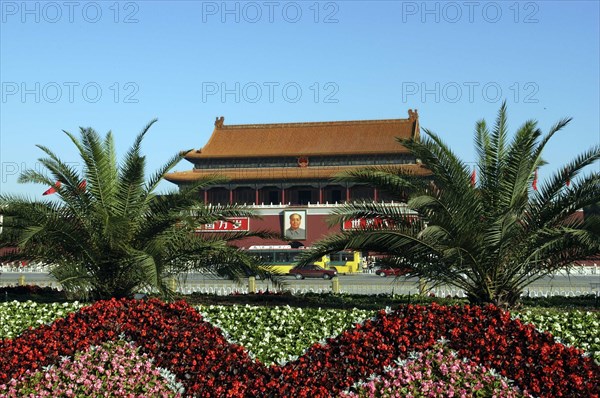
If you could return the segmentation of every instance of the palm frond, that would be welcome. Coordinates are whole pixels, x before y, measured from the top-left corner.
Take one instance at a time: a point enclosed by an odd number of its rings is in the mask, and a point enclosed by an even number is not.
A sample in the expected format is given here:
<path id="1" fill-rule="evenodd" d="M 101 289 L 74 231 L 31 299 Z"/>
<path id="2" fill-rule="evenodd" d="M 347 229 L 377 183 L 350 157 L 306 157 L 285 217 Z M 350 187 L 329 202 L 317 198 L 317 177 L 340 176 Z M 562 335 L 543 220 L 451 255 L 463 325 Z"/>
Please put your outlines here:
<path id="1" fill-rule="evenodd" d="M 51 273 L 73 294 L 94 299 L 126 296 L 143 288 L 170 297 L 173 293 L 171 280 L 181 271 L 191 269 L 190 265 L 210 268 L 209 259 L 218 257 L 236 260 L 231 264 L 220 264 L 238 273 L 245 268 L 258 269 L 257 261 L 247 254 L 229 244 L 233 241 L 250 237 L 274 238 L 273 233 L 266 231 L 243 232 L 220 235 L 197 234 L 193 231 L 200 223 L 240 216 L 255 217 L 253 210 L 240 206 L 204 206 L 199 199 L 198 190 L 223 181 L 221 177 L 203 179 L 177 192 L 157 195 L 154 190 L 167 172 L 182 158 L 179 154 L 172 157 L 149 181 L 145 181 L 145 158 L 140 152 L 143 138 L 156 120 L 152 120 L 137 136 L 119 165 L 113 137 L 111 131 L 102 138 L 92 128 L 80 128 L 80 138 L 65 132 L 77 148 L 84 165 L 83 177 L 47 147 L 39 147 L 48 156 L 39 161 L 50 174 L 27 169 L 20 177 L 20 182 L 31 182 L 52 186 L 59 180 L 58 201 L 35 201 L 25 197 L 0 195 L 0 212 L 3 216 L 0 247 L 19 249 L 4 251 L 0 259 L 24 259 L 52 264 Z M 82 181 L 88 185 L 83 190 Z"/>
<path id="2" fill-rule="evenodd" d="M 335 211 L 330 220 L 332 224 L 359 218 L 374 218 L 396 220 L 394 224 L 345 232 L 324 238 L 303 255 L 302 264 L 314 261 L 324 254 L 348 249 L 372 252 L 387 256 L 389 264 L 412 268 L 410 274 L 434 284 L 448 284 L 465 290 L 470 300 L 476 302 L 492 302 L 499 305 L 514 304 L 525 287 L 542 276 L 560 269 L 568 268 L 571 261 L 600 253 L 600 230 L 597 217 L 588 217 L 583 221 L 572 216 L 578 209 L 597 203 L 600 196 L 600 175 L 596 172 L 585 174 L 584 169 L 600 160 L 600 149 L 596 145 L 577 157 L 541 185 L 541 190 L 532 190 L 532 183 L 537 169 L 546 163 L 541 154 L 549 140 L 569 123 L 570 119 L 562 119 L 544 135 L 534 120 L 526 121 L 509 140 L 505 102 L 503 103 L 491 132 L 484 120 L 477 122 L 474 141 L 479 179 L 477 186 L 470 184 L 470 168 L 434 133 L 425 129 L 421 140 L 407 139 L 398 141 L 433 174 L 431 182 L 421 180 L 421 184 L 407 178 L 402 172 L 371 167 L 346 173 L 341 176 L 342 181 L 369 184 L 398 194 L 408 187 L 407 209 L 422 221 L 415 230 L 402 222 L 402 207 L 368 203 L 347 203 Z M 567 180 L 572 184 L 565 188 Z"/>

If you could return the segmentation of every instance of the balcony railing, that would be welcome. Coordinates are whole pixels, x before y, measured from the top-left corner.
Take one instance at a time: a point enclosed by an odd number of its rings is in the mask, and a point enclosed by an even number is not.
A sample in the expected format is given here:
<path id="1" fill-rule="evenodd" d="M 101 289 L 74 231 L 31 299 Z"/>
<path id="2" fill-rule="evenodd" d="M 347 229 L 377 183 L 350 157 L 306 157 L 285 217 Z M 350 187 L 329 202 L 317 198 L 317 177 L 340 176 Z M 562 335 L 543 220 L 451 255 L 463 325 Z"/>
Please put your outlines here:
<path id="1" fill-rule="evenodd" d="M 283 208 L 292 207 L 296 208 L 300 207 L 315 208 L 338 207 L 347 203 L 345 202 L 329 202 L 321 203 L 319 202 L 303 204 L 297 204 L 289 202 L 287 203 L 280 203 L 239 203 L 237 204 L 255 208 Z M 388 201 L 384 202 L 380 201 L 376 203 L 383 204 L 393 206 L 399 206 L 406 207 L 406 203 L 402 202 Z M 217 204 L 211 204 L 214 206 L 222 206 L 227 204 L 215 203 Z M 355 202 L 362 202 L 360 199 Z"/>

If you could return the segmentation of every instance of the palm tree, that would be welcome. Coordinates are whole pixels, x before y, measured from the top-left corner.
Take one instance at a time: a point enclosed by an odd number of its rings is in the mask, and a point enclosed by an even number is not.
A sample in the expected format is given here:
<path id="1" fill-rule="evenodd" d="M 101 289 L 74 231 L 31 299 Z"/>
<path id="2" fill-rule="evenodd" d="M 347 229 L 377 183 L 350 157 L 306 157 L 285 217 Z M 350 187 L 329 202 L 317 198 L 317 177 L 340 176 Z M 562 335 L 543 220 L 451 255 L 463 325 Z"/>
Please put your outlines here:
<path id="1" fill-rule="evenodd" d="M 46 147 L 37 145 L 48 156 L 39 160 L 49 173 L 32 170 L 23 171 L 18 180 L 22 183 L 36 183 L 53 186 L 60 200 L 32 200 L 23 196 L 0 195 L 0 215 L 4 216 L 0 238 L 0 248 L 15 247 L 0 257 L 0 261 L 12 261 L 22 259 L 50 264 L 52 274 L 67 291 L 78 294 L 88 293 L 94 298 L 124 297 L 145 288 L 166 295 L 171 295 L 170 280 L 181 272 L 202 269 L 218 274 L 241 276 L 245 268 L 261 273 L 253 258 L 228 243 L 252 235 L 269 235 L 260 231 L 255 233 L 207 234 L 193 232 L 199 225 L 233 217 L 254 217 L 251 210 L 238 206 L 206 206 L 199 202 L 198 189 L 221 181 L 216 177 L 203 180 L 179 191 L 158 195 L 155 191 L 163 176 L 183 158 L 184 151 L 175 155 L 146 181 L 145 176 L 145 157 L 140 154 L 142 139 L 156 120 L 152 120 L 139 134 L 125 155 L 121 164 L 117 162 L 113 137 L 110 131 L 103 139 L 91 128 L 81 128 L 81 140 L 65 131 L 77 148 L 84 166 L 82 174 Z"/>
<path id="2" fill-rule="evenodd" d="M 542 151 L 553 135 L 567 125 L 571 119 L 562 119 L 544 136 L 534 121 L 528 121 L 520 127 L 510 142 L 507 131 L 506 105 L 502 104 L 492 132 L 483 120 L 476 124 L 475 143 L 479 181 L 475 185 L 469 166 L 458 158 L 436 134 L 426 129 L 423 140 L 397 140 L 404 146 L 432 172 L 433 181 L 414 177 L 398 168 L 374 167 L 348 172 L 339 176 L 339 180 L 370 184 L 400 197 L 408 192 L 409 198 L 406 207 L 377 203 L 348 203 L 336 210 L 330 220 L 332 224 L 361 217 L 379 220 L 374 227 L 356 231 L 347 231 L 325 238 L 316 244 L 303 260 L 309 262 L 326 253 L 347 249 L 370 251 L 389 255 L 389 261 L 399 268 L 411 264 L 412 274 L 433 285 L 447 284 L 464 290 L 471 302 L 489 302 L 501 305 L 514 305 L 527 285 L 540 278 L 561 269 L 568 268 L 571 262 L 600 253 L 600 225 L 598 216 L 587 217 L 583 220 L 572 216 L 577 210 L 597 202 L 600 195 L 600 174 L 596 172 L 584 173 L 584 168 L 600 158 L 600 147 L 596 145 L 575 158 L 537 189 L 537 169 L 543 165 Z"/>

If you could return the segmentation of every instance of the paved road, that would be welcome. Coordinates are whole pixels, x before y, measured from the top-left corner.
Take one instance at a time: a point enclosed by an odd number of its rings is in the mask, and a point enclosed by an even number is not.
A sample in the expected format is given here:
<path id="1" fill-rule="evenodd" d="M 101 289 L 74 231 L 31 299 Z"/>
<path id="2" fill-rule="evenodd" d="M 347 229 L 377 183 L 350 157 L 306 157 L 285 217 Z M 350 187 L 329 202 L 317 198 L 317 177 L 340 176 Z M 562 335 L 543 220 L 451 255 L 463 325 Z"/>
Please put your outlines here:
<path id="1" fill-rule="evenodd" d="M 418 292 L 418 278 L 383 278 L 373 274 L 355 274 L 353 275 L 339 275 L 339 283 L 341 290 L 350 293 L 361 293 L 365 294 L 388 293 L 394 292 L 404 294 Z M 559 275 L 552 277 L 545 277 L 531 284 L 528 289 L 534 294 L 549 292 L 559 294 L 586 294 L 591 293 L 600 294 L 600 275 L 573 275 L 569 277 Z M 189 274 L 179 281 L 184 292 L 197 291 L 210 291 L 225 294 L 232 291 L 248 289 L 247 279 L 242 280 L 238 285 L 232 281 L 204 274 Z M 58 284 L 52 277 L 45 273 L 25 273 L 5 272 L 0 275 L 0 286 L 18 284 L 20 276 L 24 276 L 26 284 L 37 284 L 43 286 L 58 286 Z M 292 277 L 283 277 L 287 289 L 294 291 L 330 291 L 332 287 L 332 282 L 328 280 L 316 279 L 297 280 Z M 256 281 L 258 290 L 273 289 L 273 284 L 268 281 Z M 451 287 L 443 287 L 436 292 L 441 295 L 454 294 Z"/>

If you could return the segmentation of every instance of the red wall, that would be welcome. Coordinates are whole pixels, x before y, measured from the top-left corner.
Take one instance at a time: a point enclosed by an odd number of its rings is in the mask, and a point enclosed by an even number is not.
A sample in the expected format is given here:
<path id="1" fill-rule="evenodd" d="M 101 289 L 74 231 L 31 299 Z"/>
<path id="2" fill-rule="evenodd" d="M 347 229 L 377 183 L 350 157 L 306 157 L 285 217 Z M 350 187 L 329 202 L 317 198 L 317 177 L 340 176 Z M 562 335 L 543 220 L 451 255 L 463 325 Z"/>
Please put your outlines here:
<path id="1" fill-rule="evenodd" d="M 336 226 L 329 228 L 326 220 L 328 215 L 312 215 L 308 214 L 305 224 L 307 235 L 307 239 L 301 242 L 306 246 L 310 246 L 316 241 L 324 237 L 325 235 L 337 233 L 341 231 L 341 226 Z M 250 231 L 267 230 L 275 232 L 280 236 L 283 237 L 283 216 L 279 215 L 265 215 L 260 219 L 250 219 Z M 258 238 L 248 238 L 238 242 L 236 246 L 247 247 L 254 245 L 285 245 L 290 242 L 283 239 L 278 239 L 266 240 Z"/>

